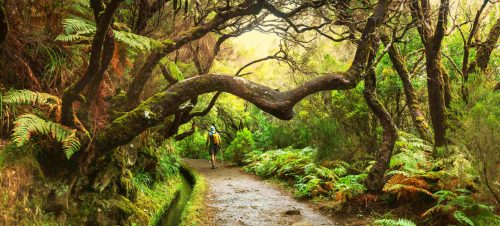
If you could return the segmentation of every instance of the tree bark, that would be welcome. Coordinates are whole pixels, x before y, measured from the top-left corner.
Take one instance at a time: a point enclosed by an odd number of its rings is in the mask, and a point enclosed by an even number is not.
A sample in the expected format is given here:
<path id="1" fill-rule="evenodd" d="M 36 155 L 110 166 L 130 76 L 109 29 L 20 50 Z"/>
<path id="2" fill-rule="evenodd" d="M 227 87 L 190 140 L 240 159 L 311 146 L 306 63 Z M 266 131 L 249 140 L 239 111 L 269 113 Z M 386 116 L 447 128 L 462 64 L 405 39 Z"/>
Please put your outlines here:
<path id="1" fill-rule="evenodd" d="M 370 171 L 366 180 L 367 189 L 371 191 L 377 192 L 381 191 L 385 183 L 384 177 L 385 173 L 389 166 L 390 161 L 395 143 L 398 137 L 396 127 L 388 111 L 384 107 L 382 103 L 378 100 L 376 92 L 376 76 L 373 69 L 365 76 L 365 82 L 364 97 L 371 110 L 378 119 L 383 129 L 382 140 L 376 154 L 376 161 L 370 170 Z"/>
<path id="2" fill-rule="evenodd" d="M 437 23 L 435 29 L 431 27 L 429 2 L 426 0 L 422 0 L 420 5 L 418 0 L 412 0 L 410 5 L 412 17 L 418 21 L 417 29 L 425 48 L 428 95 L 428 99 L 432 124 L 434 131 L 434 143 L 437 148 L 445 145 L 449 142 L 446 137 L 447 123 L 447 110 L 450 106 L 451 98 L 451 93 L 448 74 L 441 62 L 441 49 L 442 41 L 444 37 L 447 24 L 449 8 L 449 0 L 441 0 L 438 14 Z"/>
<path id="3" fill-rule="evenodd" d="M 112 59 L 115 45 L 113 34 L 111 30 L 108 30 L 103 46 L 103 50 L 101 60 L 101 66 L 99 70 L 95 75 L 91 82 L 86 96 L 85 97 L 85 102 L 81 106 L 79 113 L 79 118 L 86 127 L 87 128 L 91 128 L 90 123 L 92 119 L 90 117 L 92 103 L 94 102 L 98 94 L 101 87 L 101 83 L 104 77 L 104 75 Z"/>
<path id="4" fill-rule="evenodd" d="M 62 98 L 61 110 L 62 112 L 61 119 L 61 123 L 69 126 L 73 125 L 73 103 L 78 99 L 80 94 L 94 78 L 101 68 L 102 67 L 107 67 L 108 65 L 103 65 L 101 58 L 105 37 L 113 18 L 113 14 L 123 0 L 112 0 L 102 12 L 96 12 L 100 9 L 95 8 L 94 12 L 100 15 L 96 18 L 97 22 L 97 29 L 92 42 L 89 64 L 83 77 L 64 91 Z"/>
<path id="5" fill-rule="evenodd" d="M 388 53 L 394 68 L 397 72 L 402 82 L 407 105 L 414 124 L 421 138 L 430 142 L 433 142 L 432 136 L 432 132 L 420 108 L 420 105 L 417 100 L 416 93 L 412 84 L 410 80 L 410 76 L 405 62 L 399 51 L 399 50 L 395 44 L 390 44 L 389 38 L 386 36 L 381 36 L 382 40 L 386 46 L 389 45 L 388 49 Z"/>
<path id="6" fill-rule="evenodd" d="M 4 5 L 4 1 L 2 0 L 0 0 L 0 44 L 1 44 L 5 41 L 8 31 L 8 27 L 7 16 L 5 12 Z"/>
<path id="7" fill-rule="evenodd" d="M 471 73 L 476 70 L 483 71 L 485 71 L 488 65 L 489 60 L 492 52 L 496 46 L 497 43 L 500 35 L 500 18 L 497 18 L 495 24 L 490 31 L 488 36 L 486 40 L 482 43 L 481 43 L 479 49 L 478 47 L 476 58 L 471 64 L 468 69 L 470 71 L 467 73 Z"/>

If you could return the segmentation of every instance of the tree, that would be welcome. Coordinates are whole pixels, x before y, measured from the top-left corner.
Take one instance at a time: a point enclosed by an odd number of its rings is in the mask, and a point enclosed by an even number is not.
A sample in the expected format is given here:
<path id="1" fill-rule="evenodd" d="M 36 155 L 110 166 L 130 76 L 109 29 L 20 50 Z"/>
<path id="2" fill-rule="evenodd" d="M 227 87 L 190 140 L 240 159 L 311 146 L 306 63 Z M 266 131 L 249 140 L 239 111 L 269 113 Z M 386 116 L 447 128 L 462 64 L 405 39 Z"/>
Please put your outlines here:
<path id="1" fill-rule="evenodd" d="M 446 131 L 448 127 L 447 116 L 447 108 L 450 108 L 451 96 L 450 83 L 448 75 L 444 67 L 441 62 L 441 47 L 443 39 L 445 35 L 448 20 L 449 6 L 449 0 L 441 0 L 439 8 L 436 26 L 432 27 L 431 7 L 428 0 L 412 0 L 410 6 L 412 18 L 417 22 L 417 30 L 425 49 L 425 53 L 428 89 L 429 96 L 428 100 L 430 111 L 432 124 L 434 131 L 434 142 L 436 147 L 440 147 L 448 143 L 446 136 Z"/>

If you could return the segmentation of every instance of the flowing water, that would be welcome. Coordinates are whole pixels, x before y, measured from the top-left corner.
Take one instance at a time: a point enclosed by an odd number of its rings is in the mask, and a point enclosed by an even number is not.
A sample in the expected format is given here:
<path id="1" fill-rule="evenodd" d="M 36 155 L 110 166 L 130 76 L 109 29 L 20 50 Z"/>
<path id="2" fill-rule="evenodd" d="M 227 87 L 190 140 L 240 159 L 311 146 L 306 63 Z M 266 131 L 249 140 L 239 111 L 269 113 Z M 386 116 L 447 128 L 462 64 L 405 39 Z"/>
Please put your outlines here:
<path id="1" fill-rule="evenodd" d="M 168 210 L 162 218 L 159 225 L 164 226 L 175 226 L 179 225 L 181 221 L 182 213 L 188 201 L 189 201 L 192 190 L 192 185 L 188 179 L 182 174 L 180 189 Z"/>

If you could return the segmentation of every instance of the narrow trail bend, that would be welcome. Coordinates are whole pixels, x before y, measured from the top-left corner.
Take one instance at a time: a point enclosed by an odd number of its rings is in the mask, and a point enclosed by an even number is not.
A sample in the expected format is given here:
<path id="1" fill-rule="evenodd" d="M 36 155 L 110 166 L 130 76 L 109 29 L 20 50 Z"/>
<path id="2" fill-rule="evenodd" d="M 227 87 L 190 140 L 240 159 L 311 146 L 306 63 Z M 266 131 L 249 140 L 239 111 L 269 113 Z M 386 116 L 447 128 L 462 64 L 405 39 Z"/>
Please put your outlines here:
<path id="1" fill-rule="evenodd" d="M 299 225 L 303 226 L 310 225 L 336 225 L 327 217 L 322 215 L 317 211 L 305 204 L 297 201 L 284 192 L 252 175 L 241 172 L 239 168 L 235 167 L 220 167 L 214 170 L 210 168 L 210 164 L 207 160 L 189 159 L 184 159 L 186 163 L 205 176 L 209 189 L 207 200 L 209 209 L 206 214 L 210 216 L 207 225 L 257 225 L 261 226 L 266 225 Z"/>

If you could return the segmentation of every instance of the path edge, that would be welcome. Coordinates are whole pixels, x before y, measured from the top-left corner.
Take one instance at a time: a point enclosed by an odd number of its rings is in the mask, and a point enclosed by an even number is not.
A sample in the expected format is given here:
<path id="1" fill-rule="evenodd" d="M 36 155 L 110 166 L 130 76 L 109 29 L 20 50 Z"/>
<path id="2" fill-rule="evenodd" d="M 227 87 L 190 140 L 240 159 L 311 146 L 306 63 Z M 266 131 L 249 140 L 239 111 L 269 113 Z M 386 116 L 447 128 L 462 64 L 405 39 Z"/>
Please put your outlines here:
<path id="1" fill-rule="evenodd" d="M 183 162 L 181 164 L 181 169 L 186 177 L 190 181 L 193 186 L 192 192 L 188 202 L 185 207 L 182 213 L 181 221 L 180 226 L 188 226 L 201 225 L 202 218 L 202 214 L 206 206 L 206 202 L 205 199 L 208 189 L 206 182 L 205 177 L 187 164 L 187 163 Z"/>

